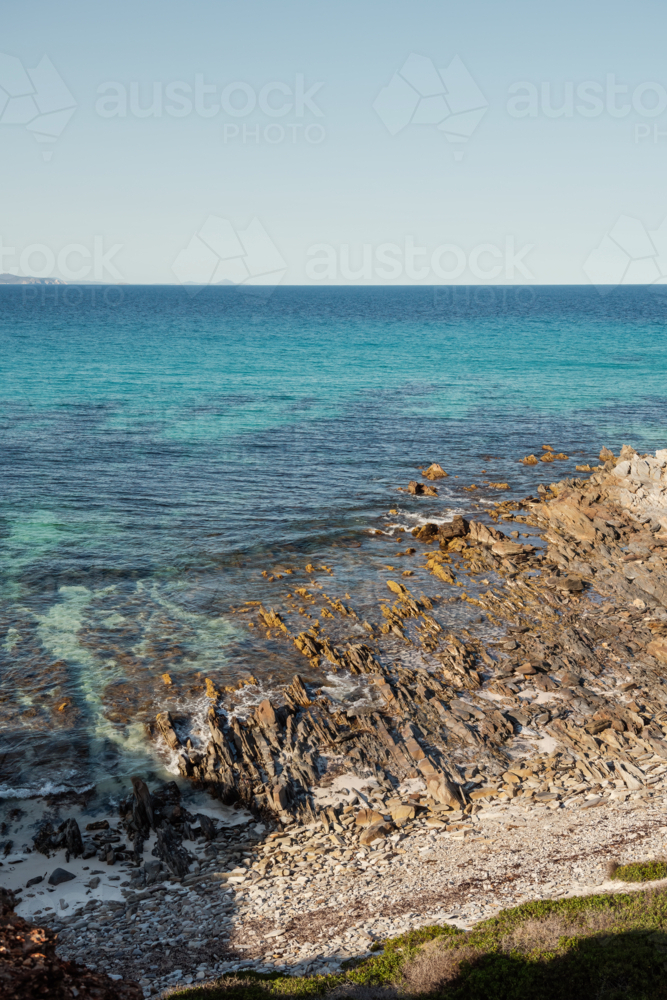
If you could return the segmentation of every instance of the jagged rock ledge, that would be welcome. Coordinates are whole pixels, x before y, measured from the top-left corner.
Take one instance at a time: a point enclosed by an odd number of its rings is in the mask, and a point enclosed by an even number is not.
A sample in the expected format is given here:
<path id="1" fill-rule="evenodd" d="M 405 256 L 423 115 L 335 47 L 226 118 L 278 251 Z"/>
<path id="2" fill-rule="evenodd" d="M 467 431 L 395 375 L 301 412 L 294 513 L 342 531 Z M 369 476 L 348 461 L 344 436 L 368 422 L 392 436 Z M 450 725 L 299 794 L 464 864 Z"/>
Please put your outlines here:
<path id="1" fill-rule="evenodd" d="M 432 614 L 433 602 L 423 594 L 418 598 L 400 580 L 386 580 L 396 601 L 382 605 L 383 625 L 364 624 L 373 640 L 339 647 L 317 627 L 291 636 L 280 614 L 258 607 L 257 622 L 295 645 L 314 666 L 324 658 L 337 670 L 363 676 L 374 710 L 343 714 L 323 694 L 310 695 L 298 674 L 285 691 L 282 705 L 265 701 L 244 721 L 226 718 L 214 693 L 208 716 L 210 740 L 204 752 L 181 745 L 168 712 L 157 716 L 157 729 L 170 748 L 178 752 L 181 774 L 207 787 L 225 803 L 237 801 L 280 824 L 324 822 L 335 828 L 349 801 L 330 802 L 321 793 L 333 784 L 353 790 L 357 778 L 371 774 L 389 795 L 383 815 L 374 817 L 366 838 L 383 837 L 425 809 L 434 822 L 472 814 L 486 797 L 531 794 L 527 777 L 541 770 L 536 761 L 512 770 L 511 740 L 524 729 L 599 759 L 611 748 L 617 758 L 600 766 L 593 760 L 580 764 L 580 793 L 595 791 L 603 780 L 630 790 L 651 779 L 631 756 L 634 752 L 667 761 L 663 664 L 667 662 L 667 571 L 667 450 L 641 458 L 627 445 L 616 459 L 604 448 L 605 462 L 589 477 L 538 487 L 537 496 L 496 505 L 494 517 L 537 528 L 547 548 L 525 543 L 491 525 L 458 517 L 448 524 L 427 524 L 411 533 L 425 549 L 425 569 L 508 631 L 504 639 L 487 645 L 467 632 L 447 634 Z M 396 637 L 423 653 L 424 668 L 408 669 L 381 653 L 384 636 Z M 471 597 L 459 589 L 490 571 L 503 586 Z M 329 602 L 340 616 L 358 617 L 339 600 Z M 620 619 L 613 604 L 599 604 L 599 594 L 619 603 Z M 627 646 L 615 639 L 628 628 L 632 636 Z M 643 702 L 638 706 L 629 692 L 642 688 Z M 408 792 L 406 782 L 420 780 L 419 791 Z"/>

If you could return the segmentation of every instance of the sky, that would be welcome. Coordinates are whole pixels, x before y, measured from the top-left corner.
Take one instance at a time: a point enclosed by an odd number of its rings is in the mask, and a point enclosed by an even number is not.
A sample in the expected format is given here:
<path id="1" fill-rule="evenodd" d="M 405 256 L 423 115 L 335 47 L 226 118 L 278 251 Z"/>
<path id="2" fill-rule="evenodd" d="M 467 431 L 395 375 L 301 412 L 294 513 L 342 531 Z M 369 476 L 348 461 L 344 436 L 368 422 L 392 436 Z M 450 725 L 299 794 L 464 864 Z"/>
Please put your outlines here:
<path id="1" fill-rule="evenodd" d="M 0 68 L 1 272 L 78 281 L 146 283 L 349 284 L 612 284 L 667 281 L 667 187 L 667 64 L 664 53 L 667 7 L 657 0 L 561 0 L 468 0 L 375 0 L 191 1 L 117 0 L 112 4 L 79 0 L 3 3 Z"/>

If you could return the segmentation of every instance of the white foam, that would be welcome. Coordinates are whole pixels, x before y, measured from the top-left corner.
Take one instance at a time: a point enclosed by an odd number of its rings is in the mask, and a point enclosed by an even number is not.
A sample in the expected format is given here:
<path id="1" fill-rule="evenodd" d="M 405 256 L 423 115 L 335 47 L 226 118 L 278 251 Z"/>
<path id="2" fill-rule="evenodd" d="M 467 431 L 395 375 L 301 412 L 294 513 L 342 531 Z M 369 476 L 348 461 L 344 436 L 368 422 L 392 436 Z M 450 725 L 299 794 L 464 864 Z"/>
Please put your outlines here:
<path id="1" fill-rule="evenodd" d="M 62 794 L 68 792 L 84 793 L 95 786 L 89 782 L 76 786 L 67 781 L 67 777 L 63 777 L 64 784 L 59 784 L 53 781 L 47 781 L 39 785 L 23 787 L 14 787 L 4 784 L 0 786 L 0 799 L 28 799 L 44 797 Z M 77 773 L 72 770 L 71 774 L 72 778 Z"/>
<path id="2" fill-rule="evenodd" d="M 431 515 L 427 517 L 414 512 L 398 509 L 396 515 L 406 519 L 407 525 L 397 521 L 392 522 L 382 529 L 392 534 L 396 528 L 402 527 L 407 530 L 411 530 L 414 526 L 421 527 L 428 523 L 432 523 L 440 525 L 451 523 L 456 515 L 464 516 L 469 513 L 465 507 L 448 508 L 441 516 Z"/>
<path id="3" fill-rule="evenodd" d="M 20 640 L 20 633 L 15 627 L 8 627 L 6 634 L 6 638 L 3 647 L 6 651 L 11 653 L 14 647 Z"/>
<path id="4" fill-rule="evenodd" d="M 254 712 L 255 708 L 265 700 L 272 700 L 272 703 L 282 702 L 283 688 L 267 688 L 261 682 L 257 685 L 253 684 L 244 685 L 234 692 L 225 700 L 225 704 L 221 708 L 221 712 L 230 720 L 236 718 L 244 720 Z"/>
<path id="5" fill-rule="evenodd" d="M 341 705 L 354 712 L 377 709 L 384 704 L 384 699 L 379 690 L 364 677 L 354 676 L 345 671 L 337 673 L 330 672 L 326 675 L 329 685 L 321 688 L 322 692 L 336 705 L 331 707 L 330 712 L 338 711 Z"/>

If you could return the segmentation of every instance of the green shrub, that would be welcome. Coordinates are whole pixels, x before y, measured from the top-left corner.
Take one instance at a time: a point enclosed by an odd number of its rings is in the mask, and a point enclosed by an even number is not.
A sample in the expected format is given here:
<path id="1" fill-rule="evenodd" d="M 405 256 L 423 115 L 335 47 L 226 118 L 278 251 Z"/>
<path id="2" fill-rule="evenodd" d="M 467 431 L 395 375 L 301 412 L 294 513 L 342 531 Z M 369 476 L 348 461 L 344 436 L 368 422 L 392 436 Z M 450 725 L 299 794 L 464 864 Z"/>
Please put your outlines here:
<path id="1" fill-rule="evenodd" d="M 340 987 L 340 995 L 363 996 L 387 989 L 387 993 L 443 1000 L 667 1000 L 667 889 L 650 889 L 639 892 L 531 902 L 503 912 L 464 933 L 450 926 L 428 926 L 386 941 L 383 953 L 350 963 L 336 975 L 299 977 L 281 975 L 237 974 L 224 977 L 213 984 L 176 991 L 177 1000 L 270 1000 L 318 997 Z"/>
<path id="2" fill-rule="evenodd" d="M 667 863 L 663 861 L 647 861 L 618 866 L 611 877 L 616 880 L 628 882 L 640 882 L 653 881 L 667 878 Z"/>

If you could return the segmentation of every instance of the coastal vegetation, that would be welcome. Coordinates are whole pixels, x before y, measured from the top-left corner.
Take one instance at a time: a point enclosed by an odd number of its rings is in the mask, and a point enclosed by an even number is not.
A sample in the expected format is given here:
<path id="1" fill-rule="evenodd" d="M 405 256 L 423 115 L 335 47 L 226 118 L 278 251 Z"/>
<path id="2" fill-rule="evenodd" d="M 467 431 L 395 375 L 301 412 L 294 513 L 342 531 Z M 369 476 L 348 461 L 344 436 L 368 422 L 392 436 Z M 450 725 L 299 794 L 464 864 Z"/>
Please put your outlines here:
<path id="1" fill-rule="evenodd" d="M 556 901 L 531 902 L 503 912 L 465 932 L 449 926 L 428 926 L 385 942 L 383 951 L 334 975 L 305 977 L 249 974 L 224 977 L 214 983 L 172 992 L 171 997 L 187 1000 L 266 1000 L 270 997 L 296 998 L 326 995 L 341 997 L 421 996 L 457 1000 L 622 1000 L 653 1000 L 667 995 L 664 970 L 667 959 L 667 890 L 661 889 L 629 894 L 601 895 Z"/>

